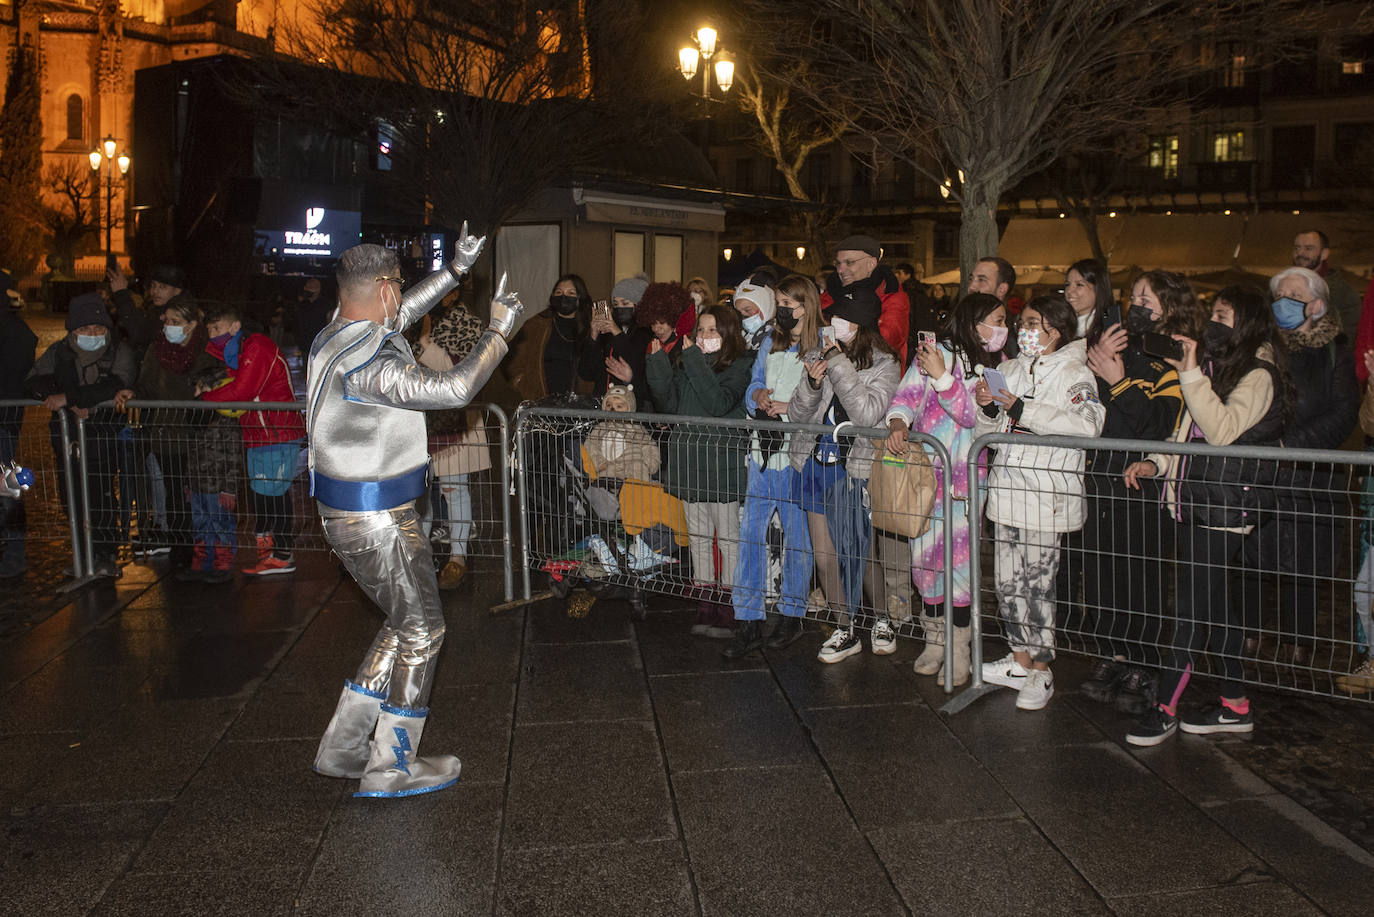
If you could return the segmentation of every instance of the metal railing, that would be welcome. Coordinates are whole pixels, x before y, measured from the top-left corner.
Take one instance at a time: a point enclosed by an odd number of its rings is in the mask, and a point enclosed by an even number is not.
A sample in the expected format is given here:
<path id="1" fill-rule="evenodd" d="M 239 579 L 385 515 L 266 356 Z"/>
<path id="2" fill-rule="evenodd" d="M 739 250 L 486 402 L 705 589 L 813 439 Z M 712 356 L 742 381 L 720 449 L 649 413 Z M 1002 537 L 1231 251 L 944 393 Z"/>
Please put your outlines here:
<path id="1" fill-rule="evenodd" d="M 275 430 L 270 425 L 273 412 L 303 415 L 303 403 L 156 401 L 134 399 L 120 412 L 109 403 L 92 408 L 84 419 L 66 408 L 51 412 L 35 401 L 0 401 L 0 408 L 22 409 L 22 426 L 14 450 L 15 459 L 35 470 L 35 486 L 24 496 L 25 534 L 71 544 L 73 579 L 62 588 L 76 588 L 94 579 L 97 567 L 120 556 L 174 553 L 180 563 L 204 544 L 208 524 L 228 529 L 228 552 L 259 549 L 258 534 L 271 531 L 277 548 L 293 551 L 328 551 L 306 474 L 305 439 L 298 428 Z M 435 549 L 453 558 L 501 560 L 507 601 L 513 597 L 514 582 L 509 444 L 509 419 L 499 406 L 486 404 L 466 408 L 467 424 L 451 433 L 431 434 L 431 485 L 425 517 Z M 255 443 L 245 444 L 239 414 L 258 420 L 257 436 L 270 442 L 267 454 L 254 454 Z"/>

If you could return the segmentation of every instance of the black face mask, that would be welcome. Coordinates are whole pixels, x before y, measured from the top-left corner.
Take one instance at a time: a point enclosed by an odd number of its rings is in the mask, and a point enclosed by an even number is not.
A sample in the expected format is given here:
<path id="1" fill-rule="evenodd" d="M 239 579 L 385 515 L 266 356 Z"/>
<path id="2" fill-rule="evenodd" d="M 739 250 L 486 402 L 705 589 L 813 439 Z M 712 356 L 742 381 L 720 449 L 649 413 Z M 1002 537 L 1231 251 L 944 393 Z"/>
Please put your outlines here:
<path id="1" fill-rule="evenodd" d="M 1148 309 L 1138 306 L 1130 309 L 1126 316 L 1124 324 L 1127 331 L 1132 334 L 1141 334 L 1151 331 L 1156 321 Z"/>
<path id="2" fill-rule="evenodd" d="M 579 302 L 579 298 L 575 295 L 551 295 L 549 302 L 550 308 L 554 310 L 558 315 L 569 316 L 575 314 L 577 310 Z"/>
<path id="3" fill-rule="evenodd" d="M 612 317 L 615 323 L 620 327 L 624 328 L 629 326 L 633 323 L 635 309 L 632 307 L 620 307 L 611 310 Z"/>
<path id="4" fill-rule="evenodd" d="M 774 320 L 777 328 L 784 332 L 791 333 L 796 327 L 800 321 L 793 313 L 790 309 L 782 309 L 777 312 Z"/>
<path id="5" fill-rule="evenodd" d="M 1208 322 L 1203 331 L 1203 342 L 1208 354 L 1215 355 L 1226 348 L 1233 335 L 1233 329 L 1229 326 L 1213 320 Z"/>

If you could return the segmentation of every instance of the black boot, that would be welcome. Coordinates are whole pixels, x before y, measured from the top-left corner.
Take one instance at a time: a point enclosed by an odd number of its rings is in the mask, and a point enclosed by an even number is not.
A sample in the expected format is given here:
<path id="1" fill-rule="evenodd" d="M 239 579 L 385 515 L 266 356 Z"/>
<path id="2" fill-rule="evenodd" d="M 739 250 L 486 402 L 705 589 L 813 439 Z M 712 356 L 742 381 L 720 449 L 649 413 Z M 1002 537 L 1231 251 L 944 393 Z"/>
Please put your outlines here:
<path id="1" fill-rule="evenodd" d="M 765 642 L 762 631 L 761 622 L 754 620 L 736 622 L 733 639 L 723 652 L 723 656 L 728 659 L 735 659 L 740 658 L 762 648 Z"/>
<path id="2" fill-rule="evenodd" d="M 803 619 L 799 616 L 783 616 L 766 643 L 767 649 L 781 649 L 789 645 L 797 639 L 803 632 Z"/>

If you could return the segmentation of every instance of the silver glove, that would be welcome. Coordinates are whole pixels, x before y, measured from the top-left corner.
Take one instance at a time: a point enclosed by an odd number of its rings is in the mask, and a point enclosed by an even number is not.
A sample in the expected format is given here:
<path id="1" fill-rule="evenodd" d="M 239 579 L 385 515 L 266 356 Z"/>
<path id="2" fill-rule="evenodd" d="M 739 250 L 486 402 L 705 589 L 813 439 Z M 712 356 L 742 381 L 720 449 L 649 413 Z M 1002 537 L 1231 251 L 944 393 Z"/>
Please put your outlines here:
<path id="1" fill-rule="evenodd" d="M 460 274 L 468 273 L 477 260 L 485 244 L 486 236 L 478 237 L 469 234 L 466 220 L 460 229 L 459 238 L 456 248 L 456 257 L 451 261 L 452 268 Z"/>
<path id="2" fill-rule="evenodd" d="M 525 316 L 525 310 L 516 292 L 504 293 L 508 275 L 503 273 L 491 303 L 491 316 L 489 329 L 501 335 L 508 342 L 523 323 Z"/>

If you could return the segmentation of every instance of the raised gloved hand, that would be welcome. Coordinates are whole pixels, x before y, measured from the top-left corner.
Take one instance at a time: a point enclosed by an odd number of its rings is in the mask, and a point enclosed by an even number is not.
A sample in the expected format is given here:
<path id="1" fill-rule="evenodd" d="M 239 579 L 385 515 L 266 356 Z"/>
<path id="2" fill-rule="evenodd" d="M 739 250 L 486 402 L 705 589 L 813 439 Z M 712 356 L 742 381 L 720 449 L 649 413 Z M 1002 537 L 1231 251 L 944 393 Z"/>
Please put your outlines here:
<path id="1" fill-rule="evenodd" d="M 525 319 L 525 309 L 515 292 L 505 293 L 507 275 L 503 273 L 491 303 L 491 316 L 489 329 L 499 334 L 508 341 L 512 338 Z"/>
<path id="2" fill-rule="evenodd" d="M 468 273 L 477 260 L 485 244 L 486 236 L 476 237 L 468 233 L 468 225 L 466 221 L 462 225 L 459 235 L 459 240 L 456 247 L 456 255 L 451 264 L 454 270 L 461 274 Z"/>

